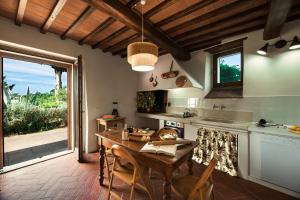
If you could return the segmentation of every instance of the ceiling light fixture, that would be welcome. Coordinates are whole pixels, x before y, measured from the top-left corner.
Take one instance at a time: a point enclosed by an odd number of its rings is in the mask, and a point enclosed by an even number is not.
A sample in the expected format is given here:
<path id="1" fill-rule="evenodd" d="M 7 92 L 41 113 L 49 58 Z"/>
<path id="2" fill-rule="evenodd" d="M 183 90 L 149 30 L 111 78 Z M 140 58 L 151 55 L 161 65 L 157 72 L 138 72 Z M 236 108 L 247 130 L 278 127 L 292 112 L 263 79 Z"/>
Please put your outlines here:
<path id="1" fill-rule="evenodd" d="M 268 48 L 269 44 L 267 42 L 263 47 L 258 50 L 257 51 L 258 54 L 262 55 L 266 55 L 267 53 Z"/>
<path id="2" fill-rule="evenodd" d="M 158 58 L 158 47 L 154 44 L 150 42 L 144 42 L 144 29 L 143 8 L 144 4 L 145 6 L 146 0 L 141 0 L 142 18 L 142 41 L 140 42 L 136 42 L 129 44 L 127 48 L 127 52 L 128 58 L 127 57 L 128 63 L 132 65 L 132 70 L 136 71 L 143 72 L 154 70 L 155 64 L 157 62 Z"/>
<path id="3" fill-rule="evenodd" d="M 290 50 L 299 49 L 300 47 L 300 42 L 298 37 L 296 35 L 293 39 L 291 44 L 289 48 Z"/>

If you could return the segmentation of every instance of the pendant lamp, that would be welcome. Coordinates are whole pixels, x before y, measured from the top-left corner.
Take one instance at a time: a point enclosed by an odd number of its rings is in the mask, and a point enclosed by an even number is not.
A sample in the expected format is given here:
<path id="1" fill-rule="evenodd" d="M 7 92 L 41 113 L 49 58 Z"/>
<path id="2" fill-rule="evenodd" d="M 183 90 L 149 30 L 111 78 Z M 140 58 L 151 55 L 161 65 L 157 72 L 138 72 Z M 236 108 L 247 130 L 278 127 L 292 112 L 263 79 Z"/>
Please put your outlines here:
<path id="1" fill-rule="evenodd" d="M 155 66 L 156 61 L 157 63 L 158 57 L 158 47 L 154 44 L 150 42 L 144 42 L 144 33 L 143 12 L 143 5 L 145 5 L 146 1 L 147 0 L 141 0 L 142 10 L 142 41 L 140 42 L 135 42 L 128 45 L 127 49 L 128 63 L 132 65 L 132 70 L 136 71 L 143 72 L 154 70 Z"/>

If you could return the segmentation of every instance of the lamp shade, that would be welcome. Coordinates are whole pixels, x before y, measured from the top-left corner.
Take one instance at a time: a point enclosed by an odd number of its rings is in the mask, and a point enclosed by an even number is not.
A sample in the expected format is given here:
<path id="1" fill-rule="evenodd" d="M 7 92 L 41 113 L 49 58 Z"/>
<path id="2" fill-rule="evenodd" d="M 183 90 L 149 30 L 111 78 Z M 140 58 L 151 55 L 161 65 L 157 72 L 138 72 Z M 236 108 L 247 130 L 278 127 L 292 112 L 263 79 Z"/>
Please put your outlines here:
<path id="1" fill-rule="evenodd" d="M 269 44 L 267 42 L 263 47 L 258 50 L 257 51 L 258 54 L 262 55 L 266 55 L 267 53 Z"/>
<path id="2" fill-rule="evenodd" d="M 296 35 L 293 39 L 293 40 L 289 48 L 289 49 L 294 50 L 295 49 L 299 49 L 300 47 L 300 42 L 297 36 Z"/>
<path id="3" fill-rule="evenodd" d="M 145 71 L 150 71 L 154 69 L 154 66 L 158 59 L 158 48 L 155 44 L 148 42 L 135 42 L 130 44 L 129 44 L 127 48 L 127 58 L 130 65 L 131 63 L 132 68 L 133 69 L 131 70 L 144 72 Z"/>

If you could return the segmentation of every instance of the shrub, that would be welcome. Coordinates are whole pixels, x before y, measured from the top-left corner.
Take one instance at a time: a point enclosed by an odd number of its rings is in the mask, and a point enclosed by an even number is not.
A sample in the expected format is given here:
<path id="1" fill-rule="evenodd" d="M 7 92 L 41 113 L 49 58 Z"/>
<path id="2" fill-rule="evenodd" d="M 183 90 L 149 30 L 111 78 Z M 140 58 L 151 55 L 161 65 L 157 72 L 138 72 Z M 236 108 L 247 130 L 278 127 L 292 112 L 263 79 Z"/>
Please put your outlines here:
<path id="1" fill-rule="evenodd" d="M 30 106 L 19 105 L 17 104 L 13 104 L 5 107 L 4 112 L 4 132 L 6 136 L 16 134 L 23 134 L 54 129 L 54 128 L 63 127 L 67 125 L 67 108 L 44 108 L 37 106 L 30 105 Z"/>

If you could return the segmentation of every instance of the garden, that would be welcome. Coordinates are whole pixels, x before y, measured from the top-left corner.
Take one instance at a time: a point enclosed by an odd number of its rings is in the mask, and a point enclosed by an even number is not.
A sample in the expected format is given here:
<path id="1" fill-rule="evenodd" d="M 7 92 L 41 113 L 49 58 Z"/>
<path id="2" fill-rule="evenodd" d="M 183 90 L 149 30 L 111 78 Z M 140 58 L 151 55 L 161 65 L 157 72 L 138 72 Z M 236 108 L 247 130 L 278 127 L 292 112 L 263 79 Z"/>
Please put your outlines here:
<path id="1" fill-rule="evenodd" d="M 61 75 L 64 69 L 60 68 L 55 68 L 56 81 L 56 85 L 54 89 L 48 92 L 39 92 L 31 93 L 29 86 L 25 95 L 21 95 L 17 93 L 15 93 L 13 89 L 16 86 L 13 84 L 8 86 L 4 76 L 3 87 L 3 115 L 4 119 L 3 121 L 4 135 L 6 136 L 26 134 L 31 133 L 50 130 L 53 129 L 65 127 L 67 126 L 67 87 L 62 87 L 61 80 Z"/>

